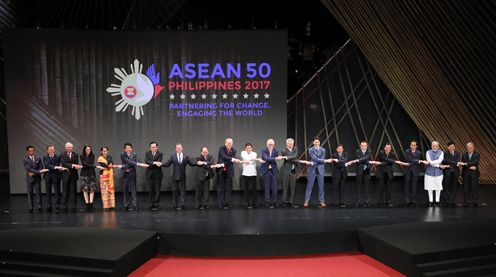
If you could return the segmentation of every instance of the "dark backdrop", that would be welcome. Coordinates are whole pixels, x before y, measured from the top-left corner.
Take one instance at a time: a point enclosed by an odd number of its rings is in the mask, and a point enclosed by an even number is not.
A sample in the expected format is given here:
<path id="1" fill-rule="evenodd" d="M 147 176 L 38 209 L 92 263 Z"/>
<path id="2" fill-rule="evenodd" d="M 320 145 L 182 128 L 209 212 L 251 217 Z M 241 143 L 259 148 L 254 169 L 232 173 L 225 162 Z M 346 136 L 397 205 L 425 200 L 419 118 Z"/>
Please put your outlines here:
<path id="1" fill-rule="evenodd" d="M 232 137 L 239 152 L 245 142 L 253 142 L 255 151 L 260 152 L 267 138 L 272 137 L 282 146 L 286 133 L 286 74 L 287 36 L 286 31 L 222 31 L 178 32 L 118 32 L 13 30 L 5 35 L 5 64 L 11 193 L 25 193 L 23 161 L 26 145 L 33 144 L 37 149 L 38 154 L 45 154 L 46 145 L 55 144 L 57 152 L 61 152 L 66 141 L 73 142 L 76 152 L 81 153 L 83 144 L 91 144 L 95 150 L 103 145 L 109 146 L 111 155 L 117 160 L 124 142 L 131 142 L 142 161 L 150 141 L 156 140 L 166 159 L 174 152 L 175 142 L 183 143 L 185 154 L 196 157 L 202 144 L 208 147 L 216 159 L 218 150 L 226 137 Z M 271 96 L 267 99 L 258 100 L 253 97 L 254 90 L 217 91 L 219 97 L 215 100 L 186 99 L 178 101 L 179 93 L 174 93 L 176 98 L 171 101 L 167 88 L 156 98 L 143 107 L 144 115 L 138 120 L 131 115 L 131 106 L 124 112 L 115 112 L 115 103 L 121 96 L 112 96 L 105 90 L 112 84 L 120 84 L 114 76 L 114 68 L 121 68 L 130 73 L 130 65 L 136 59 L 143 64 L 143 75 L 150 64 L 155 64 L 155 70 L 160 72 L 161 84 L 166 84 L 169 71 L 174 63 L 229 63 L 266 62 L 271 65 L 270 88 L 260 92 L 260 99 L 265 92 Z M 270 106 L 261 116 L 249 117 L 178 117 L 169 108 L 169 103 L 194 102 L 210 103 L 231 102 L 255 102 L 266 101 Z M 138 190 L 145 190 L 143 174 L 145 169 L 139 169 Z M 166 175 L 163 187 L 170 189 L 169 170 L 164 170 Z M 250 95 L 249 99 L 242 99 L 241 95 L 246 92 Z M 228 96 L 227 102 L 220 97 L 225 91 Z M 193 177 L 188 178 L 188 188 L 192 187 Z M 233 93 L 239 93 L 239 99 L 232 98 Z M 203 91 L 208 95 L 215 91 Z M 242 82 L 248 79 L 242 76 Z"/>

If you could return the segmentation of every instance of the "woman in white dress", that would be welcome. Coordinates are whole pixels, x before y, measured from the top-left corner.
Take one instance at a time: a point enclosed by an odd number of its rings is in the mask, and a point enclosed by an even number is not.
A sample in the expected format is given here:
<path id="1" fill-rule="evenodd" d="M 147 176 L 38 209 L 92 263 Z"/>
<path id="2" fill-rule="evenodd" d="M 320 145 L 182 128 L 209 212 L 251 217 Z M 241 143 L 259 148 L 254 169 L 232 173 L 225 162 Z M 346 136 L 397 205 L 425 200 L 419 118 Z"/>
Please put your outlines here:
<path id="1" fill-rule="evenodd" d="M 442 188 L 443 174 L 443 170 L 445 167 L 442 163 L 444 158 L 444 154 L 442 150 L 439 149 L 439 144 L 436 140 L 431 143 L 431 150 L 426 151 L 426 161 L 422 161 L 427 167 L 424 178 L 424 189 L 427 190 L 429 198 L 429 207 L 437 206 L 440 200 L 440 195 Z M 434 200 L 434 191 L 435 193 L 435 203 Z"/>

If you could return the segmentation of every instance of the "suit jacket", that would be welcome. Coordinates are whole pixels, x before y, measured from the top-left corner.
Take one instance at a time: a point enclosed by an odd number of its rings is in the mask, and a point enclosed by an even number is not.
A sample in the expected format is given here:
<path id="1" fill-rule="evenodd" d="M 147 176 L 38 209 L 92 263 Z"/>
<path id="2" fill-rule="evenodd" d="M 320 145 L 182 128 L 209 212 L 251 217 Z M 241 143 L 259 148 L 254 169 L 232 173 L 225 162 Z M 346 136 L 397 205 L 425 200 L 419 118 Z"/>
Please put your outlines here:
<path id="1" fill-rule="evenodd" d="M 467 163 L 467 165 L 463 167 L 463 171 L 462 169 L 463 174 L 469 173 L 472 172 L 476 172 L 478 175 L 479 171 L 480 153 L 475 151 L 474 151 L 470 159 L 468 153 L 469 152 L 464 152 L 462 156 L 462 162 Z M 475 171 L 468 169 L 472 166 L 476 166 L 477 167 Z"/>
<path id="2" fill-rule="evenodd" d="M 236 151 L 233 147 L 229 153 L 224 145 L 219 148 L 218 159 L 218 163 L 223 163 L 224 167 L 218 169 L 218 173 L 223 172 L 227 173 L 229 177 L 233 177 L 234 175 L 234 163 L 232 162 L 232 158 L 235 158 L 236 154 Z"/>
<path id="3" fill-rule="evenodd" d="M 455 174 L 459 174 L 460 172 L 460 168 L 459 170 L 458 164 L 460 161 L 460 152 L 456 151 L 455 150 L 452 156 L 450 152 L 451 151 L 445 151 L 444 154 L 444 159 L 443 164 L 448 165 L 449 165 L 449 168 L 444 169 L 444 172 L 447 173 L 454 172 Z"/>
<path id="4" fill-rule="evenodd" d="M 286 148 L 281 151 L 281 155 L 285 157 L 286 157 L 281 168 L 281 173 L 284 174 L 288 174 L 292 172 L 296 172 L 298 169 L 299 164 L 298 159 L 298 151 L 297 147 L 292 147 L 291 151 L 287 148 Z"/>
<path id="5" fill-rule="evenodd" d="M 173 154 L 172 154 L 167 162 L 162 164 L 162 167 L 167 167 L 171 165 L 173 165 L 172 176 L 171 176 L 173 181 L 181 181 L 185 182 L 186 178 L 186 167 L 187 165 L 194 166 L 196 165 L 189 157 L 183 153 L 182 155 L 182 159 L 181 164 L 178 159 L 177 153 Z"/>
<path id="6" fill-rule="evenodd" d="M 94 155 L 89 157 L 85 155 L 82 155 L 80 158 L 82 167 L 84 168 L 81 168 L 80 175 L 82 177 L 94 177 L 96 176 L 95 169 L 96 168 L 95 163 L 95 157 Z"/>
<path id="7" fill-rule="evenodd" d="M 55 167 L 60 165 L 60 158 L 59 156 L 54 154 L 52 158 L 47 154 L 48 155 L 43 156 L 43 163 L 45 167 L 46 168 L 50 170 L 44 174 L 44 177 L 45 181 L 51 180 L 54 182 L 58 182 L 60 179 L 60 172 L 57 168 L 56 170 Z"/>
<path id="8" fill-rule="evenodd" d="M 72 169 L 72 164 L 78 164 L 79 160 L 78 155 L 74 152 L 72 152 L 71 157 L 70 159 L 69 156 L 67 152 L 63 152 L 60 156 L 60 162 L 61 166 L 65 167 L 69 170 L 61 172 L 62 179 L 63 181 L 67 181 L 72 175 L 77 181 L 78 177 L 78 173 L 77 169 L 73 168 Z"/>
<path id="9" fill-rule="evenodd" d="M 381 150 L 378 155 L 378 161 L 382 163 L 381 164 L 378 168 L 378 178 L 382 178 L 385 172 L 387 174 L 389 179 L 393 179 L 393 169 L 396 159 L 395 160 L 396 154 L 392 151 L 391 150 L 389 154 L 386 154 L 384 150 Z"/>
<path id="10" fill-rule="evenodd" d="M 41 175 L 40 170 L 43 169 L 43 166 L 41 158 L 37 156 L 34 156 L 34 164 L 33 162 L 30 158 L 30 157 L 26 155 L 23 160 L 24 167 L 26 171 L 26 181 L 27 183 L 40 182 L 41 180 Z"/>
<path id="11" fill-rule="evenodd" d="M 308 167 L 308 174 L 318 174 L 323 175 L 325 172 L 325 160 L 326 152 L 325 148 L 321 147 L 320 146 L 318 150 L 314 147 L 311 147 L 308 151 L 310 158 L 310 160 L 314 163 Z"/>
<path id="12" fill-rule="evenodd" d="M 157 166 L 152 163 L 156 161 L 161 162 L 162 162 L 163 157 L 163 153 L 157 151 L 154 157 L 151 151 L 147 151 L 145 155 L 145 163 L 149 165 L 150 166 L 146 169 L 145 176 L 147 179 L 152 178 L 163 178 L 163 175 L 162 168 Z"/>
<path id="13" fill-rule="evenodd" d="M 414 154 L 410 149 L 406 149 L 404 153 L 405 155 L 405 162 L 409 164 L 408 166 L 403 169 L 406 171 L 410 170 L 414 173 L 412 174 L 417 174 L 419 173 L 421 169 L 421 164 L 420 166 L 419 162 L 422 158 L 422 152 L 417 149 Z"/>
<path id="14" fill-rule="evenodd" d="M 349 161 L 347 153 L 345 152 L 342 153 L 341 156 L 336 152 L 332 154 L 332 159 L 338 159 L 338 163 L 334 162 L 333 161 L 332 172 L 338 172 L 347 173 L 347 166 L 344 165 Z"/>
<path id="15" fill-rule="evenodd" d="M 274 148 L 272 149 L 272 153 L 270 153 L 268 148 L 263 148 L 261 151 L 262 159 L 266 162 L 261 164 L 260 171 L 262 175 L 268 172 L 269 170 L 269 164 L 273 173 L 277 174 L 278 172 L 278 168 L 275 157 L 278 157 L 278 151 Z"/>
<path id="16" fill-rule="evenodd" d="M 355 158 L 359 160 L 357 165 L 357 169 L 356 173 L 360 175 L 364 173 L 366 169 L 369 169 L 369 173 L 371 172 L 370 167 L 372 166 L 368 163 L 371 161 L 371 150 L 369 149 L 366 150 L 364 154 L 361 150 L 362 149 L 357 149 L 355 152 Z"/>
<path id="17" fill-rule="evenodd" d="M 195 159 L 198 161 L 208 162 L 206 163 L 208 164 L 199 166 L 197 164 L 196 174 L 195 176 L 197 180 L 202 181 L 203 181 L 208 178 L 209 179 L 214 177 L 214 173 L 213 168 L 209 167 L 215 163 L 213 156 L 209 154 L 206 158 L 201 155 Z"/>
<path id="18" fill-rule="evenodd" d="M 137 160 L 137 154 L 132 152 L 129 156 L 125 153 L 121 153 L 120 156 L 122 164 L 122 169 L 121 167 L 122 173 L 122 177 L 125 178 L 129 177 L 130 178 L 135 178 L 136 176 L 136 169 L 138 161 Z"/>

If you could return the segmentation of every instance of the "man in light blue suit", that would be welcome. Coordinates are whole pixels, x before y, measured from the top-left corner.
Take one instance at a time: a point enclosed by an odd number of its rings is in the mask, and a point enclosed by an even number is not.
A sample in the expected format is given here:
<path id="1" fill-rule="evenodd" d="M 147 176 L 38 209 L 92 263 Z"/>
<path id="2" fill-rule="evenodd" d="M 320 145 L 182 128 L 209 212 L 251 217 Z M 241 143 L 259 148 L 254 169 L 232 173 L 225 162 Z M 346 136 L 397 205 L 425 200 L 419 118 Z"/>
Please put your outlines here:
<path id="1" fill-rule="evenodd" d="M 311 161 L 307 163 L 311 166 L 308 167 L 307 176 L 308 181 L 306 189 L 305 196 L 304 208 L 308 208 L 309 202 L 312 192 L 316 178 L 318 183 L 319 189 L 319 196 L 320 208 L 325 208 L 326 206 L 324 198 L 324 183 L 325 163 L 332 163 L 333 159 L 325 159 L 326 154 L 326 150 L 320 146 L 320 140 L 317 136 L 313 140 L 313 146 L 308 150 L 310 157 Z"/>

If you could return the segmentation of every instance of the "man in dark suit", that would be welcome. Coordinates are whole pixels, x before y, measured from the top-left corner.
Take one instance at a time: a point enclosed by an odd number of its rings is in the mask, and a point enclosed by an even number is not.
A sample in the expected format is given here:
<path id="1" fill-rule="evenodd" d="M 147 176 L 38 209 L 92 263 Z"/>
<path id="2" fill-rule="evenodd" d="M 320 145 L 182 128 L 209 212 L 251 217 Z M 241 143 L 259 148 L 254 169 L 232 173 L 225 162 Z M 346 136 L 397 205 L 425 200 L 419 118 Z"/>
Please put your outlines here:
<path id="1" fill-rule="evenodd" d="M 456 202 L 458 181 L 460 174 L 460 168 L 459 170 L 461 156 L 459 152 L 455 150 L 455 144 L 452 142 L 448 142 L 448 150 L 444 152 L 444 160 L 443 164 L 449 166 L 444 169 L 443 186 L 442 195 L 441 193 L 442 201 L 442 205 L 445 207 L 449 206 L 453 207 L 457 206 Z"/>
<path id="2" fill-rule="evenodd" d="M 336 152 L 332 154 L 333 164 L 332 171 L 332 175 L 333 185 L 336 185 L 338 190 L 338 205 L 342 208 L 347 207 L 344 201 L 345 197 L 345 185 L 348 174 L 348 167 L 349 163 L 348 156 L 346 152 L 344 152 L 344 147 L 342 144 L 338 144 L 336 148 Z"/>
<path id="3" fill-rule="evenodd" d="M 284 158 L 284 162 L 281 168 L 281 175 L 283 192 L 282 199 L 283 204 L 295 208 L 299 208 L 294 202 L 294 197 L 296 184 L 297 174 L 299 164 L 298 157 L 298 150 L 293 139 L 289 137 L 286 141 L 286 148 L 281 151 L 281 155 Z"/>
<path id="4" fill-rule="evenodd" d="M 466 145 L 467 152 L 463 153 L 462 158 L 460 163 L 463 167 L 462 171 L 464 190 L 464 206 L 467 207 L 471 204 L 475 207 L 479 207 L 479 198 L 477 188 L 479 181 L 480 174 L 479 170 L 480 154 L 479 152 L 475 151 L 474 143 L 470 142 Z"/>
<path id="5" fill-rule="evenodd" d="M 35 155 L 35 147 L 30 145 L 26 147 L 27 154 L 23 160 L 24 167 L 26 171 L 26 182 L 27 190 L 28 208 L 30 213 L 32 213 L 34 209 L 33 197 L 36 196 L 36 205 L 39 212 L 42 212 L 41 187 L 41 174 L 47 172 L 48 170 L 43 168 L 43 166 L 41 158 Z"/>
<path id="6" fill-rule="evenodd" d="M 47 154 L 43 158 L 43 163 L 48 172 L 44 174 L 44 178 L 46 191 L 47 201 L 47 212 L 51 212 L 53 207 L 54 207 L 56 213 L 60 212 L 60 186 L 61 176 L 60 172 L 67 169 L 61 166 L 60 165 L 60 157 L 55 154 L 55 150 L 54 145 L 47 145 Z M 52 189 L 54 193 L 54 202 L 52 206 Z"/>
<path id="7" fill-rule="evenodd" d="M 364 208 L 370 207 L 369 192 L 370 181 L 371 175 L 371 166 L 374 164 L 381 164 L 371 160 L 371 151 L 368 147 L 368 143 L 365 141 L 360 142 L 360 149 L 355 150 L 355 163 L 357 163 L 356 176 L 356 185 L 357 189 L 356 191 L 357 195 L 356 200 L 356 207 L 358 207 L 363 203 Z M 364 195 L 362 199 L 361 193 L 362 181 L 364 184 Z"/>
<path id="8" fill-rule="evenodd" d="M 377 176 L 379 180 L 381 188 L 380 205 L 388 207 L 394 207 L 391 200 L 393 175 L 393 167 L 396 162 L 396 154 L 392 151 L 392 147 L 390 143 L 386 143 L 383 150 L 380 151 L 378 155 L 378 162 L 380 162 L 380 166 L 377 172 Z"/>
<path id="9" fill-rule="evenodd" d="M 71 212 L 77 212 L 77 197 L 76 199 L 77 192 L 77 187 L 78 173 L 77 169 L 81 169 L 83 167 L 78 164 L 79 158 L 77 154 L 73 152 L 73 144 L 68 141 L 65 145 L 65 152 L 61 153 L 60 158 L 60 165 L 68 170 L 62 171 L 63 196 L 63 211 L 67 212 L 70 206 Z"/>
<path id="10" fill-rule="evenodd" d="M 411 141 L 409 149 L 405 150 L 405 156 L 404 179 L 404 194 L 406 206 L 411 207 L 416 207 L 416 195 L 418 179 L 419 174 L 421 170 L 422 158 L 422 153 L 417 150 L 417 141 Z"/>
<path id="11" fill-rule="evenodd" d="M 133 152 L 133 148 L 131 143 L 124 143 L 124 153 L 121 153 L 120 156 L 122 164 L 122 176 L 121 178 L 123 186 L 123 191 L 124 209 L 130 211 L 134 211 L 138 210 L 137 198 L 136 187 L 136 169 L 139 164 L 137 158 L 137 154 Z"/>
<path id="12" fill-rule="evenodd" d="M 149 209 L 153 211 L 158 211 L 160 208 L 160 194 L 161 182 L 163 175 L 161 164 L 163 158 L 163 154 L 158 151 L 158 144 L 155 142 L 150 142 L 150 150 L 146 152 L 145 157 L 145 162 L 148 166 L 145 173 L 146 182 L 150 188 L 149 195 L 150 201 L 150 205 Z"/>
<path id="13" fill-rule="evenodd" d="M 174 209 L 179 210 L 186 208 L 186 165 L 196 166 L 196 163 L 190 159 L 188 155 L 184 155 L 182 145 L 178 142 L 175 147 L 176 153 L 171 155 L 168 161 L 164 163 L 162 163 L 161 167 L 167 167 L 173 164 L 173 168 L 171 176 L 172 178 L 172 205 Z M 178 204 L 178 197 L 180 202 Z"/>
<path id="14" fill-rule="evenodd" d="M 210 180 L 214 177 L 214 173 L 212 167 L 215 163 L 214 158 L 210 155 L 207 147 L 202 147 L 200 156 L 196 158 L 197 164 L 197 168 L 195 174 L 196 183 L 195 190 L 196 204 L 196 208 L 201 210 L 208 209 L 210 182 Z"/>
<path id="15" fill-rule="evenodd" d="M 233 147 L 233 140 L 230 138 L 226 138 L 224 146 L 219 147 L 218 158 L 218 163 L 224 165 L 218 168 L 217 175 L 217 195 L 219 208 L 227 210 L 231 209 L 232 182 L 234 175 L 234 163 L 240 163 L 240 160 L 236 158 L 236 151 Z"/>
<path id="16" fill-rule="evenodd" d="M 275 208 L 277 205 L 277 196 L 278 190 L 277 183 L 278 167 L 276 161 L 278 160 L 282 160 L 283 158 L 274 147 L 275 143 L 273 139 L 267 139 L 267 147 L 261 150 L 262 158 L 265 162 L 261 164 L 260 168 L 263 180 L 264 188 L 265 202 L 265 206 L 271 208 Z"/>

